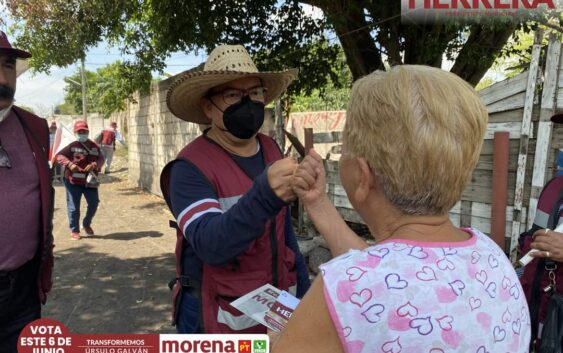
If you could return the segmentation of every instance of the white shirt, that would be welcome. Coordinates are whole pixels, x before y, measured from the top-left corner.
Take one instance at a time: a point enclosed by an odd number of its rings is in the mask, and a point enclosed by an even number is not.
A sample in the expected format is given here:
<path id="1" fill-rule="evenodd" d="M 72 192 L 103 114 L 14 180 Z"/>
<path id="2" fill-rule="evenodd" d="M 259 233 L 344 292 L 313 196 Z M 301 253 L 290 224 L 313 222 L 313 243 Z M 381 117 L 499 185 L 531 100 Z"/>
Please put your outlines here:
<path id="1" fill-rule="evenodd" d="M 8 115 L 11 110 L 13 103 L 7 107 L 1 110 L 0 111 L 0 122 L 4 121 L 5 119 Z"/>

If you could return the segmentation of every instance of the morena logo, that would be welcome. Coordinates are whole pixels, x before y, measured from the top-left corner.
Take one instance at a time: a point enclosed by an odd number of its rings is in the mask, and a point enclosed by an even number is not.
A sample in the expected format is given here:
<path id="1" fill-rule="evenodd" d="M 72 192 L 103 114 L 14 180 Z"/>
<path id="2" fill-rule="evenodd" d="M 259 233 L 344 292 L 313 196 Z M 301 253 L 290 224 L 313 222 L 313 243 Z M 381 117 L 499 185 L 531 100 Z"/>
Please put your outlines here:
<path id="1" fill-rule="evenodd" d="M 553 0 L 408 0 L 409 8 L 410 9 L 420 8 L 420 3 L 424 5 L 423 9 L 480 9 L 503 10 L 537 9 L 541 5 L 545 5 L 549 9 L 556 9 Z"/>

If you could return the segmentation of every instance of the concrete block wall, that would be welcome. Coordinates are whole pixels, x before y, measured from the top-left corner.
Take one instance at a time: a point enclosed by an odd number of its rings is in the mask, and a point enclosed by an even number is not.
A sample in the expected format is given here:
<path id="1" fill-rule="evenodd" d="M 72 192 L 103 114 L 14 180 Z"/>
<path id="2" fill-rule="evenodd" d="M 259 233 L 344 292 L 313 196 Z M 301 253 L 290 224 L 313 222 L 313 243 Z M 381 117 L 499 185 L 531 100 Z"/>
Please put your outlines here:
<path id="1" fill-rule="evenodd" d="M 87 115 L 87 121 L 90 131 L 89 137 L 93 139 L 97 134 L 101 132 L 108 120 L 104 120 L 102 116 L 96 113 L 92 113 Z M 57 126 L 66 126 L 72 133 L 73 127 L 73 122 L 84 117 L 80 115 L 53 115 L 47 118 L 49 126 L 52 120 L 57 122 Z"/>
<path id="2" fill-rule="evenodd" d="M 129 180 L 138 186 L 152 193 L 162 196 L 160 188 L 160 174 L 165 165 L 170 161 L 174 159 L 178 152 L 189 142 L 200 134 L 199 125 L 182 121 L 171 114 L 166 105 L 166 91 L 176 77 L 173 77 L 153 85 L 149 94 L 135 97 L 136 103 L 129 103 L 126 111 L 114 114 L 109 119 L 117 122 L 127 141 L 129 157 Z"/>

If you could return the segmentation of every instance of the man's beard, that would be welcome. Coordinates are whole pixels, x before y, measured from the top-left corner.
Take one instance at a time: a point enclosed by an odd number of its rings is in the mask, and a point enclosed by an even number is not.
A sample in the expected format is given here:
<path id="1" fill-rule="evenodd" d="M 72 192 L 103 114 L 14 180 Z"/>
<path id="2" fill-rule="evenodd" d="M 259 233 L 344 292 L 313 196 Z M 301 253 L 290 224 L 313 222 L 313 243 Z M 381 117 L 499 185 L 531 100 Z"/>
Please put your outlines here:
<path id="1" fill-rule="evenodd" d="M 13 100 L 15 93 L 15 89 L 7 85 L 0 85 L 0 99 L 2 99 Z"/>

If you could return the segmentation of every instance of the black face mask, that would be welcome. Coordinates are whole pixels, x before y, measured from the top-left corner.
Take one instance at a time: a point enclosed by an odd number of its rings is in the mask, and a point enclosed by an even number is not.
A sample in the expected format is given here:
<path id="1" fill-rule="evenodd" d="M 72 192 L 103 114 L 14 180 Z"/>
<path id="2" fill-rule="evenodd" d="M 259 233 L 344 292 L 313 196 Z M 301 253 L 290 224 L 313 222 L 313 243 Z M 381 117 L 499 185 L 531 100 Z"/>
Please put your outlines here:
<path id="1" fill-rule="evenodd" d="M 223 123 L 228 132 L 240 139 L 249 139 L 258 132 L 264 121 L 264 103 L 253 101 L 246 95 L 240 102 L 232 105 L 223 111 Z"/>

